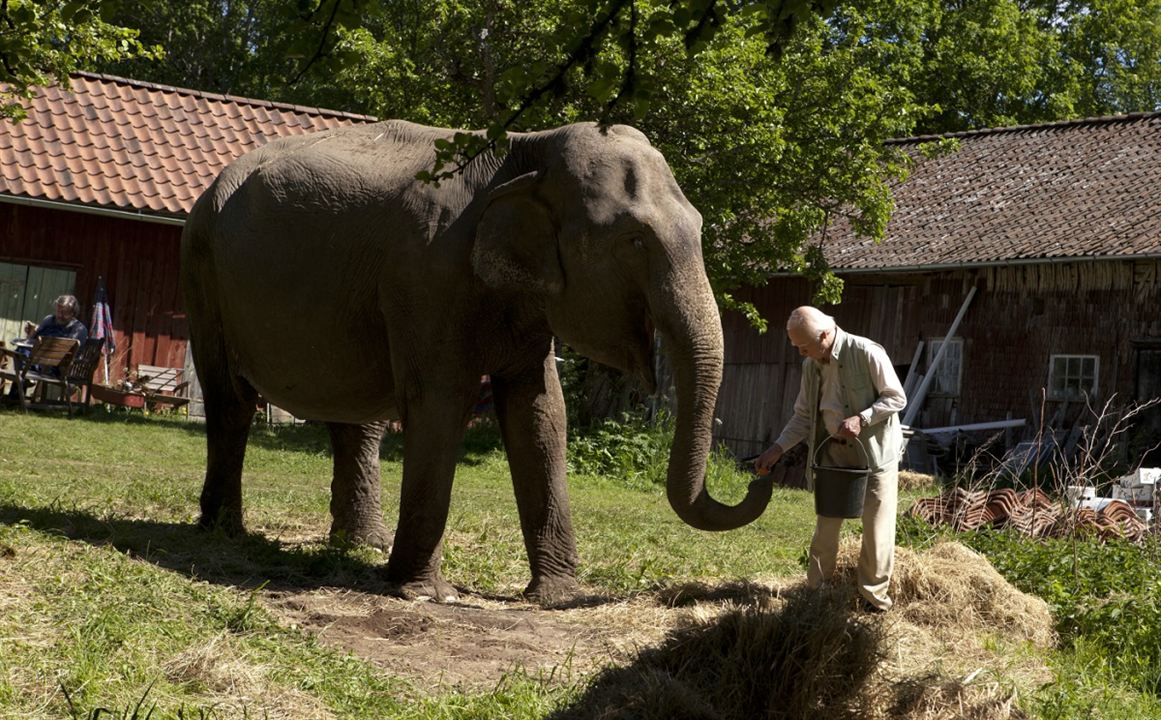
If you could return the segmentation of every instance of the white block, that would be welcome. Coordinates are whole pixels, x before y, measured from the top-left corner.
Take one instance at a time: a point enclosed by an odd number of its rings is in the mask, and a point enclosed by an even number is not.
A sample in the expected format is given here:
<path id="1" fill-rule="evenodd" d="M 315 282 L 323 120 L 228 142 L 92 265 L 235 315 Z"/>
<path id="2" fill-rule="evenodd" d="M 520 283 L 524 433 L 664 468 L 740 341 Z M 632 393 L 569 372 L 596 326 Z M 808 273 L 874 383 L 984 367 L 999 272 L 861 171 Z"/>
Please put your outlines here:
<path id="1" fill-rule="evenodd" d="M 1130 503 L 1151 504 L 1153 496 L 1153 487 L 1149 486 L 1137 486 L 1128 488 L 1117 486 L 1112 486 L 1112 497 L 1116 499 L 1120 499 Z"/>
<path id="2" fill-rule="evenodd" d="M 1089 499 L 1082 499 L 1077 506 L 1084 508 L 1086 507 L 1098 511 L 1102 510 L 1114 502 L 1115 499 L 1103 497 L 1097 497 Z"/>
<path id="3" fill-rule="evenodd" d="M 1093 486 L 1085 486 L 1069 485 L 1066 489 L 1066 496 L 1069 502 L 1073 505 L 1077 505 L 1083 500 L 1093 500 L 1096 496 L 1096 488 Z"/>
<path id="4" fill-rule="evenodd" d="M 1135 487 L 1145 485 L 1154 486 L 1161 482 L 1161 468 L 1140 468 L 1134 472 L 1118 479 L 1118 484 L 1124 488 Z"/>

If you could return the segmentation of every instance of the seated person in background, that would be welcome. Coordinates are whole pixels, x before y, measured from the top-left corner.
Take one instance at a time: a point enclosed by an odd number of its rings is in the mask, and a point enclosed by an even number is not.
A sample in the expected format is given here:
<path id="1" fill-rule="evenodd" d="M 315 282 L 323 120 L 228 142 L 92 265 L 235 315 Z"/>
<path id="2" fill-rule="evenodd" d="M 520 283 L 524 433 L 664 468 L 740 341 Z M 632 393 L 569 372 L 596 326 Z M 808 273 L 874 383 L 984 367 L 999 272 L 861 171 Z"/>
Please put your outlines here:
<path id="1" fill-rule="evenodd" d="M 33 341 L 39 337 L 55 337 L 77 339 L 83 343 L 88 337 L 86 326 L 77 318 L 78 304 L 77 299 L 71 295 L 62 295 L 55 299 L 55 312 L 45 317 L 38 326 L 28 321 L 23 325 L 27 341 Z M 17 355 L 13 356 L 16 371 L 20 370 L 22 363 L 21 355 L 27 356 L 30 352 L 30 348 L 17 346 Z M 9 398 L 16 398 L 19 391 L 14 382 L 9 391 Z M 52 375 L 59 375 L 59 368 L 50 368 Z"/>
<path id="2" fill-rule="evenodd" d="M 77 317 L 78 303 L 76 298 L 71 295 L 61 295 L 55 301 L 55 309 L 54 313 L 45 317 L 38 326 L 26 321 L 24 328 L 28 340 L 34 340 L 39 337 L 57 337 L 77 339 L 83 342 L 88 336 L 86 327 Z"/>

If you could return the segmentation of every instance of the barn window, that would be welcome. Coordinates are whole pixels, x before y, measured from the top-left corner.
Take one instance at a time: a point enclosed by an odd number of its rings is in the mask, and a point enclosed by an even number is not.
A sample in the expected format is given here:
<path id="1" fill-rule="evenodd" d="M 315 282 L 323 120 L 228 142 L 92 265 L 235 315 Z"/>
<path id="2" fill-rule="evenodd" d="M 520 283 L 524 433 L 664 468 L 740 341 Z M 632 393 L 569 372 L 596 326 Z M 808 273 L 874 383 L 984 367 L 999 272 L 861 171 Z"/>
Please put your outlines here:
<path id="1" fill-rule="evenodd" d="M 1049 387 L 1049 398 L 1053 400 L 1076 400 L 1096 396 L 1098 384 L 1099 368 L 1099 357 L 1094 355 L 1052 355 L 1050 362 Z"/>
<path id="2" fill-rule="evenodd" d="M 927 391 L 928 396 L 958 397 L 960 393 L 963 359 L 963 341 L 961 337 L 930 339 L 927 344 L 927 366 L 930 372 L 936 373 Z M 938 366 L 932 370 L 932 363 L 939 352 L 941 346 L 947 343 L 947 348 Z"/>

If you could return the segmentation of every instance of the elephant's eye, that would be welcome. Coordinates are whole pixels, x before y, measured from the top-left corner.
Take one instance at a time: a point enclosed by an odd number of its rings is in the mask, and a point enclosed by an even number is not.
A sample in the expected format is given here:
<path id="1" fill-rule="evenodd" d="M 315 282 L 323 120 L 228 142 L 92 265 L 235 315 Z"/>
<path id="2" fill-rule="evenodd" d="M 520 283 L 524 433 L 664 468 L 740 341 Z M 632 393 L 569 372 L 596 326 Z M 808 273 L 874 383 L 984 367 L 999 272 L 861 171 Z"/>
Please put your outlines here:
<path id="1" fill-rule="evenodd" d="M 634 248 L 640 250 L 644 249 L 644 242 L 640 236 L 634 236 L 631 238 L 631 242 Z"/>

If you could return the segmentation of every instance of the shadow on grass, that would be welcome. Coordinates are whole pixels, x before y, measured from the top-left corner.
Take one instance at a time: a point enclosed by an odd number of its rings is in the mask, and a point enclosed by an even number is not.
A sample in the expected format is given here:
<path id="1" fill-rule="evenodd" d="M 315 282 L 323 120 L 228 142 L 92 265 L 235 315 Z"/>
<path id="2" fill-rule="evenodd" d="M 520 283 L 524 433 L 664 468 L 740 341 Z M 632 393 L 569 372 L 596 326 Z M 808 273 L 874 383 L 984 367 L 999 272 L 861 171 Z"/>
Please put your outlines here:
<path id="1" fill-rule="evenodd" d="M 655 602 L 668 608 L 689 607 L 703 603 L 712 604 L 731 602 L 740 607 L 770 608 L 776 605 L 780 596 L 778 592 L 762 584 L 747 580 L 735 580 L 713 585 L 698 581 L 655 584 L 645 589 L 623 592 L 595 590 L 591 587 L 583 587 L 578 594 L 562 599 L 548 599 L 539 603 L 543 609 L 554 610 L 590 609 L 623 602 L 632 597 L 641 596 L 652 598 Z M 481 591 L 467 591 L 474 597 L 499 602 L 512 601 L 511 595 Z"/>
<path id="2" fill-rule="evenodd" d="M 136 518 L 99 517 L 90 513 L 56 506 L 32 508 L 0 502 L 0 524 L 12 526 L 22 525 L 43 533 L 96 546 L 109 546 L 124 554 L 189 577 L 217 585 L 246 589 L 263 588 L 268 591 L 299 592 L 328 586 L 381 595 L 393 595 L 392 589 L 383 577 L 387 556 L 371 549 L 319 543 L 307 545 L 286 543 L 253 532 L 239 538 L 230 537 L 217 530 L 205 530 L 194 524 L 153 521 Z M 730 598 L 752 602 L 771 592 L 761 586 L 743 583 L 713 590 L 706 586 L 682 585 L 680 593 L 684 601 Z M 560 610 L 597 607 L 623 601 L 625 597 L 611 593 L 595 592 L 540 604 L 543 609 Z M 456 586 L 465 601 L 469 597 L 508 602 L 520 597 Z M 663 603 L 675 605 L 664 591 L 658 591 Z"/>
<path id="3" fill-rule="evenodd" d="M 867 699 L 867 683 L 886 653 L 884 625 L 878 618 L 854 613 L 850 589 L 807 590 L 803 588 L 786 594 L 784 604 L 774 608 L 746 607 L 672 631 L 660 645 L 644 648 L 628 666 L 613 667 L 600 673 L 574 702 L 548 716 L 552 720 L 673 719 L 826 718 L 851 719 L 862 716 L 856 699 Z M 733 590 L 746 594 L 748 589 L 740 586 Z"/>
<path id="4" fill-rule="evenodd" d="M 256 422 L 251 428 L 248 443 L 252 446 L 274 451 L 329 455 L 331 451 L 329 434 L 324 423 L 312 421 L 306 423 L 274 425 Z M 86 414 L 78 414 L 72 419 L 68 418 L 63 408 L 58 412 L 52 410 L 36 415 L 62 422 L 81 422 L 117 426 L 162 427 L 194 436 L 205 442 L 205 423 L 187 420 L 184 416 L 172 413 L 146 415 L 142 412 L 93 406 Z M 499 431 L 493 419 L 482 418 L 466 430 L 461 449 L 460 463 L 472 466 L 481 464 L 486 456 L 502 448 Z M 401 462 L 403 458 L 403 433 L 389 432 L 383 439 L 380 450 L 381 461 Z M 21 413 L 18 407 L 0 409 L 0 415 L 6 412 Z"/>
<path id="5" fill-rule="evenodd" d="M 84 512 L 57 507 L 31 508 L 0 503 L 0 524 L 24 525 L 41 532 L 98 546 L 108 545 L 125 554 L 196 579 L 216 584 L 255 589 L 264 583 L 271 590 L 295 591 L 327 586 L 339 586 L 372 593 L 387 594 L 387 586 L 380 573 L 386 558 L 380 564 L 357 556 L 370 550 L 353 551 L 323 544 L 312 546 L 290 545 L 256 534 L 238 538 L 227 537 L 221 532 L 204 530 L 194 525 L 136 519 L 100 517 Z"/>

